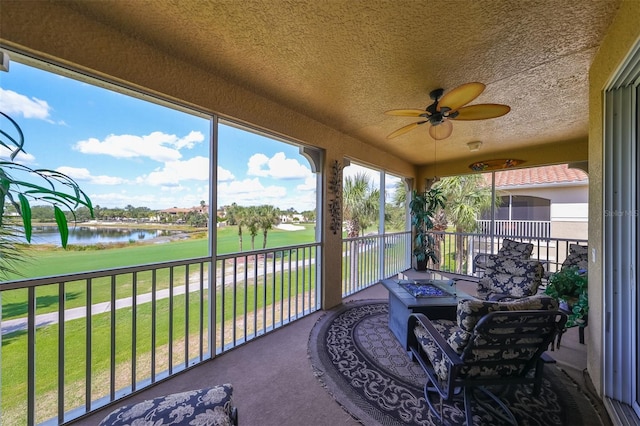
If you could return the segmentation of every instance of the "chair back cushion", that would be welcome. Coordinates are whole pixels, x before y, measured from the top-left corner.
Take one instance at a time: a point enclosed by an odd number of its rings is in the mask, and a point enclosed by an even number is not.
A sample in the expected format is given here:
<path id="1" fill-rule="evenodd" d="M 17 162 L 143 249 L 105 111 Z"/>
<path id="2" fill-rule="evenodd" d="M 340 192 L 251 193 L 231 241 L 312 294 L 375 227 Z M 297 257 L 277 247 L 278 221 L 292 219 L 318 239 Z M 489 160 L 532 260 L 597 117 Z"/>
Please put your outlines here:
<path id="1" fill-rule="evenodd" d="M 484 276 L 479 280 L 477 292 L 480 298 L 487 299 L 495 294 L 506 295 L 515 298 L 527 297 L 536 294 L 538 288 L 541 283 L 544 271 L 542 264 L 536 260 L 523 260 L 495 255 L 488 255 Z"/>
<path id="2" fill-rule="evenodd" d="M 474 329 L 479 320 L 490 312 L 499 311 L 549 310 L 558 310 L 558 302 L 553 298 L 549 296 L 541 294 L 506 302 L 490 301 L 475 299 L 462 300 L 458 302 L 457 311 L 457 323 L 458 329 L 452 332 L 448 339 L 448 344 L 458 353 L 461 355 L 468 343 Z"/>
<path id="3" fill-rule="evenodd" d="M 498 252 L 498 255 L 506 257 L 511 257 L 525 260 L 530 258 L 533 251 L 534 245 L 531 243 L 525 243 L 505 238 L 502 242 L 502 245 Z"/>
<path id="4" fill-rule="evenodd" d="M 522 311 L 494 311 L 482 317 L 475 327 L 469 341 L 461 357 L 464 363 L 460 373 L 460 377 L 468 378 L 497 379 L 503 380 L 510 377 L 521 377 L 529 372 L 533 368 L 539 357 L 549 346 L 566 321 L 566 315 L 556 310 L 524 310 Z"/>
<path id="5" fill-rule="evenodd" d="M 576 267 L 581 270 L 588 270 L 588 247 L 577 244 L 570 244 L 569 249 L 569 253 L 562 265 L 560 269 L 564 269 L 568 267 Z"/>

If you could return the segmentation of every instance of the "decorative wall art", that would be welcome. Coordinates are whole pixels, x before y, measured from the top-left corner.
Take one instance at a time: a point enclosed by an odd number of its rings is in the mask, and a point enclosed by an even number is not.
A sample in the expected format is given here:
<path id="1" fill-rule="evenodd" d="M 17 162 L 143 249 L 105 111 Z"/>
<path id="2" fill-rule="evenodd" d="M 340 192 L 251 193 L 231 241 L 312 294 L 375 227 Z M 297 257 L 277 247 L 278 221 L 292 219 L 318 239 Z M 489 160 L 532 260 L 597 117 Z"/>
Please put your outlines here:
<path id="1" fill-rule="evenodd" d="M 342 231 L 342 170 L 343 168 L 337 160 L 335 160 L 332 166 L 331 174 L 329 179 L 328 188 L 334 197 L 329 200 L 330 228 L 334 235 Z"/>

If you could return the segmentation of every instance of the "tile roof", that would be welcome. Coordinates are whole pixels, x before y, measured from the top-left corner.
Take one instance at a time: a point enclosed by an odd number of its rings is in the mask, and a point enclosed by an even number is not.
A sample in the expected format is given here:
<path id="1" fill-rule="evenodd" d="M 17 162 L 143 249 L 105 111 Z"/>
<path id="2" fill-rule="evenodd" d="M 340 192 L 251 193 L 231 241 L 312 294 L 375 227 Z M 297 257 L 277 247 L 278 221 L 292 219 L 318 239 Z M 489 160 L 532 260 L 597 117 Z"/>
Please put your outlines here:
<path id="1" fill-rule="evenodd" d="M 567 164 L 556 165 L 500 171 L 495 173 L 496 181 L 496 187 L 514 186 L 521 185 L 542 185 L 551 183 L 588 182 L 588 175 L 582 170 L 573 168 L 569 168 Z M 487 172 L 485 179 L 491 180 L 491 175 Z"/>

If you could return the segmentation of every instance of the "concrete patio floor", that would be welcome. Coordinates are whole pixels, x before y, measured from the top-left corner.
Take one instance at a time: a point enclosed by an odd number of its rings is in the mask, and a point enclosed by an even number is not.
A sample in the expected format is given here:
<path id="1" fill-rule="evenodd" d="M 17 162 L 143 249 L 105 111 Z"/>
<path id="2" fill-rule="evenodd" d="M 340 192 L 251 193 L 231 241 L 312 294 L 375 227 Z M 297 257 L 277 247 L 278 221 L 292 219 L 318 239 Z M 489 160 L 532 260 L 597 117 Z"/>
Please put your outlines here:
<path id="1" fill-rule="evenodd" d="M 156 397 L 161 395 L 225 383 L 232 383 L 234 387 L 234 401 L 239 413 L 239 423 L 243 426 L 285 426 L 289 425 L 330 426 L 342 425 L 355 426 L 361 425 L 347 413 L 341 407 L 323 387 L 313 374 L 307 351 L 309 335 L 312 328 L 325 312 L 319 311 L 241 346 L 120 402 L 112 407 L 101 410 L 88 417 L 75 421 L 74 425 L 97 425 L 101 419 L 118 406 Z M 549 353 L 557 362 L 580 386 L 589 391 L 590 381 L 586 372 L 586 345 L 578 343 L 578 334 L 576 328 L 568 330 L 563 337 L 561 347 Z M 353 300 L 376 299 L 388 299 L 388 292 L 381 284 L 377 284 L 345 299 L 345 303 Z M 469 286 L 465 291 L 472 292 L 476 284 L 460 282 L 461 289 Z"/>

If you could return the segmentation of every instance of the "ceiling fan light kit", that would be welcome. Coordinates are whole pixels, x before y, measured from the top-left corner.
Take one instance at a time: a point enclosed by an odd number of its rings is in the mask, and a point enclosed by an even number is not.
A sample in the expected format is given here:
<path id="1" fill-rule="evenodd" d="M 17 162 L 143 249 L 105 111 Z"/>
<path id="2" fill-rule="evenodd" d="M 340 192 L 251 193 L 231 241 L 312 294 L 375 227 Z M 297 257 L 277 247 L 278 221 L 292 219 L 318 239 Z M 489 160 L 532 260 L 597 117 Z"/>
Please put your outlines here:
<path id="1" fill-rule="evenodd" d="M 481 141 L 471 141 L 473 142 L 468 142 L 467 145 L 470 151 L 474 152 L 479 151 L 480 147 L 481 147 L 482 143 Z"/>
<path id="2" fill-rule="evenodd" d="M 446 139 L 452 134 L 453 126 L 450 120 L 481 120 L 499 117 L 506 114 L 510 111 L 510 106 L 498 104 L 479 104 L 464 106 L 477 98 L 484 90 L 486 86 L 482 83 L 472 82 L 461 85 L 445 94 L 443 89 L 436 89 L 430 92 L 430 97 L 434 102 L 424 110 L 416 109 L 401 109 L 386 111 L 385 114 L 395 116 L 419 117 L 423 119 L 402 127 L 388 135 L 388 139 L 394 138 L 408 132 L 425 123 L 430 123 L 429 132 L 430 136 L 436 140 Z"/>

